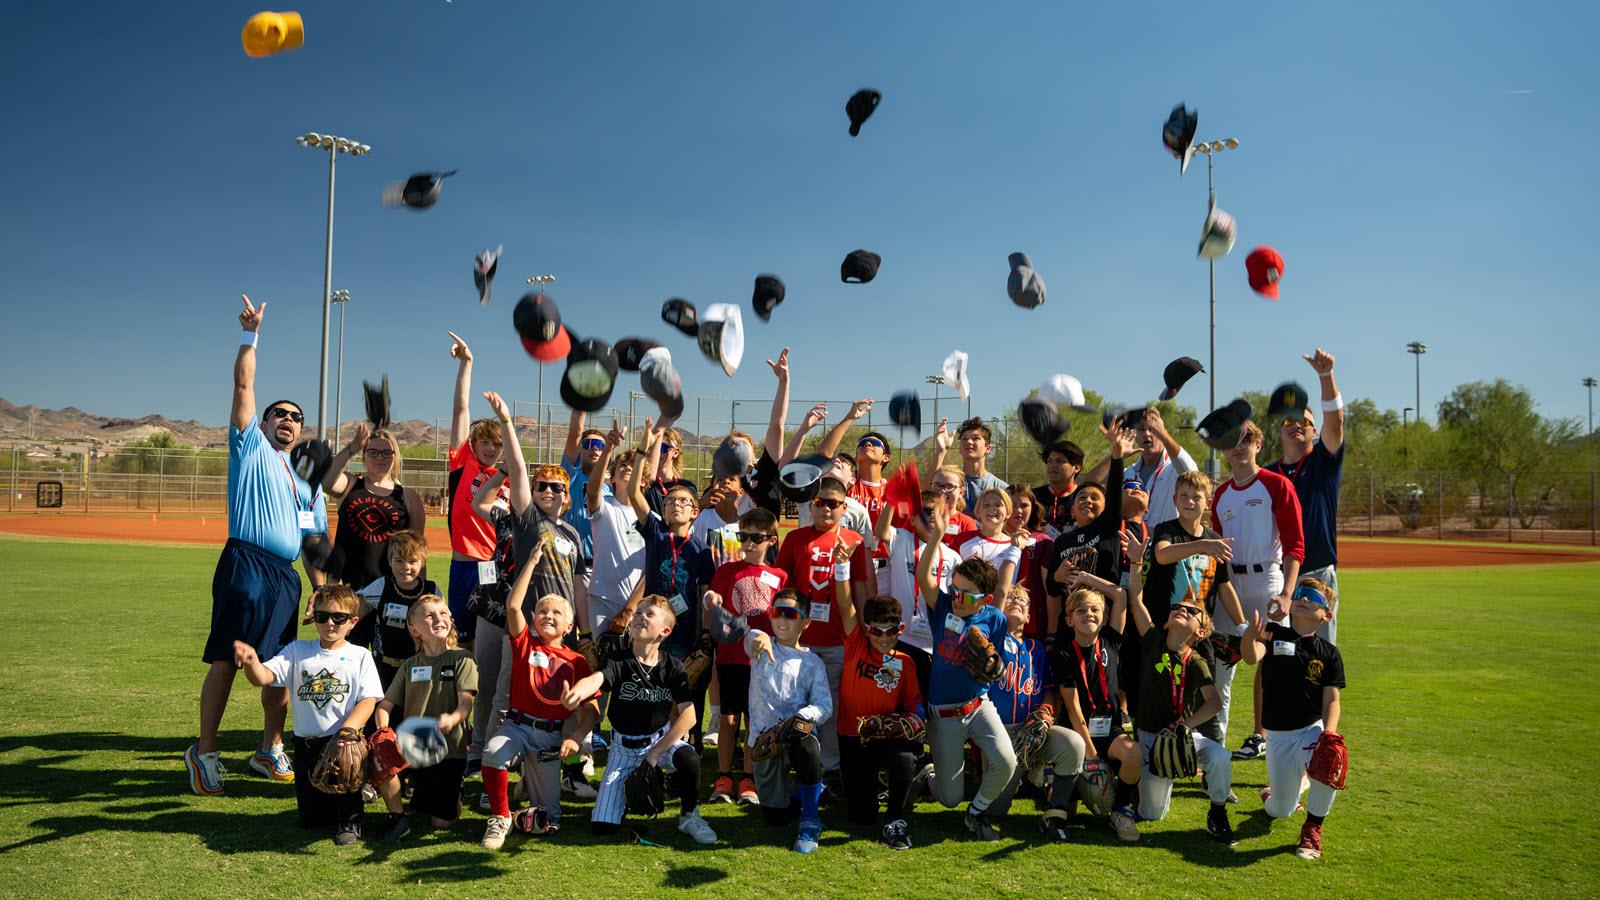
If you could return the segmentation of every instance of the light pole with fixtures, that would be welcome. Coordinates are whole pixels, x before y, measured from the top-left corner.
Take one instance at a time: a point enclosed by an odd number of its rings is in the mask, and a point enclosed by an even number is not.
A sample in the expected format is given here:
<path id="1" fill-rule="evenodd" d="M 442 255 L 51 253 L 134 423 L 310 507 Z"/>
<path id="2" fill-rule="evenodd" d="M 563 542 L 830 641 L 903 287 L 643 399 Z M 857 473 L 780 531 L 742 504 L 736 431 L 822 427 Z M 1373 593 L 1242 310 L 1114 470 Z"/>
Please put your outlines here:
<path id="1" fill-rule="evenodd" d="M 1403 454 L 1406 459 L 1409 460 L 1409 417 L 1413 411 L 1413 407 L 1404 407 L 1402 415 Z"/>
<path id="2" fill-rule="evenodd" d="M 548 429 L 542 428 L 544 422 L 543 379 L 544 365 L 541 361 L 538 367 L 538 398 L 536 410 L 536 429 L 534 445 L 540 448 L 544 458 L 548 458 L 548 448 L 543 446 L 540 441 L 540 432 L 545 431 L 545 441 L 548 442 Z M 542 286 L 557 280 L 555 275 L 549 273 L 530 277 L 526 279 L 526 283 L 531 286 L 535 286 L 542 294 Z"/>
<path id="3" fill-rule="evenodd" d="M 329 160 L 324 285 L 322 312 L 322 334 L 317 421 L 317 434 L 320 439 L 326 439 L 325 416 L 331 301 L 331 265 L 334 213 L 335 163 L 340 152 L 360 157 L 372 151 L 370 146 L 342 137 L 311 132 L 295 139 L 296 143 L 309 148 L 328 151 Z"/>
<path id="4" fill-rule="evenodd" d="M 1214 283 L 1215 259 L 1208 257 L 1209 356 L 1208 361 L 1209 401 L 1209 410 L 1216 410 L 1215 317 L 1215 298 Z M 1216 205 L 1213 183 L 1213 155 L 1239 148 L 1239 140 L 1232 138 L 1222 140 L 1196 143 L 1189 152 L 1204 154 L 1207 160 L 1208 210 Z M 1215 479 L 1219 476 L 1216 449 L 1210 447 L 1207 466 L 1210 477 Z"/>
<path id="5" fill-rule="evenodd" d="M 944 377 L 941 375 L 929 375 L 925 377 L 925 382 L 934 386 L 933 421 L 936 425 L 940 421 L 939 414 L 939 401 L 940 397 L 939 390 L 940 386 L 946 384 Z"/>
<path id="6" fill-rule="evenodd" d="M 1585 377 L 1581 384 L 1588 389 L 1588 434 L 1592 436 L 1594 432 L 1593 415 L 1593 395 L 1594 389 L 1599 383 L 1592 377 Z"/>
<path id="7" fill-rule="evenodd" d="M 338 305 L 340 310 L 339 323 L 339 339 L 335 397 L 335 420 L 333 424 L 333 434 L 332 447 L 336 452 L 339 448 L 339 431 L 342 418 L 342 397 L 343 345 L 345 306 L 350 300 L 349 290 L 340 290 L 332 293 L 331 302 Z"/>
<path id="8" fill-rule="evenodd" d="M 1419 341 L 1412 341 L 1407 344 L 1407 352 L 1413 354 L 1415 358 L 1415 408 L 1417 420 L 1419 424 L 1422 420 L 1420 400 L 1420 357 L 1427 352 L 1427 345 Z"/>

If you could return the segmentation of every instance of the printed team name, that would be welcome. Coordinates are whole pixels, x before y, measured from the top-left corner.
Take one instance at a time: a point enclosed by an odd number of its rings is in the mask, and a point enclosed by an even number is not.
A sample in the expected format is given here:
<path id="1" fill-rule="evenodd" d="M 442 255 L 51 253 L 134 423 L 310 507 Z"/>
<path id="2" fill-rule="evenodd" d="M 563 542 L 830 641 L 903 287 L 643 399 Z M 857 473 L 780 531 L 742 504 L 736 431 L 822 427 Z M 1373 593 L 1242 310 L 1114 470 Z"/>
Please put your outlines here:
<path id="1" fill-rule="evenodd" d="M 319 709 L 324 709 L 332 701 L 342 699 L 349 694 L 350 686 L 325 668 L 314 675 L 308 672 L 302 672 L 302 681 L 297 690 L 297 696 L 301 701 L 310 702 Z"/>
<path id="2" fill-rule="evenodd" d="M 670 701 L 671 695 L 669 690 L 661 687 L 640 685 L 638 682 L 629 680 L 621 685 L 617 695 L 619 700 L 644 702 L 649 703 Z"/>

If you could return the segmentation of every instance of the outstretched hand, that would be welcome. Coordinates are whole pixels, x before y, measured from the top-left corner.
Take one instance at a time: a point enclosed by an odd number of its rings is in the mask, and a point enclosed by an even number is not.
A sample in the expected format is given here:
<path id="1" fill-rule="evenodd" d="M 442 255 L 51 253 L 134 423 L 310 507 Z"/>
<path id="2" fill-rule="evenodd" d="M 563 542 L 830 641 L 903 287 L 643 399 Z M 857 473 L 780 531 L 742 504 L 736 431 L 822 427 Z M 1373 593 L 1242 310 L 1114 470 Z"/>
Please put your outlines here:
<path id="1" fill-rule="evenodd" d="M 458 335 L 453 332 L 447 332 L 453 342 L 452 346 L 450 349 L 450 355 L 463 363 L 470 363 L 473 359 L 473 355 L 465 341 Z"/>
<path id="2" fill-rule="evenodd" d="M 1262 643 L 1267 642 L 1266 627 L 1266 623 L 1263 619 L 1259 610 L 1252 613 L 1252 620 L 1249 628 L 1243 638 L 1247 641 L 1252 641 Z"/>
<path id="3" fill-rule="evenodd" d="M 1132 430 L 1122 425 L 1120 420 L 1113 422 L 1112 426 L 1106 433 L 1110 453 L 1113 458 L 1119 458 L 1124 457 L 1132 453 L 1135 447 L 1134 434 Z"/>
<path id="4" fill-rule="evenodd" d="M 857 420 L 865 416 L 871 409 L 875 401 L 871 398 L 864 398 L 853 402 L 848 418 L 852 420 Z"/>
<path id="5" fill-rule="evenodd" d="M 484 391 L 483 396 L 488 403 L 499 421 L 505 421 L 511 419 L 511 413 L 505 402 L 498 393 L 491 391 Z M 468 357 L 470 360 L 470 353 Z"/>
<path id="6" fill-rule="evenodd" d="M 934 435 L 934 441 L 936 449 L 942 454 L 948 451 L 952 445 L 954 440 L 954 435 L 948 430 L 948 417 L 942 418 Z"/>
<path id="7" fill-rule="evenodd" d="M 1302 356 L 1322 378 L 1332 374 L 1336 357 L 1320 348 L 1316 348 L 1313 354 Z"/>
<path id="8" fill-rule="evenodd" d="M 240 324 L 244 331 L 251 332 L 258 332 L 264 315 L 266 300 L 258 306 L 252 305 L 247 295 L 241 294 L 244 309 L 239 315 Z"/>
<path id="9" fill-rule="evenodd" d="M 242 668 L 259 663 L 259 658 L 254 647 L 243 641 L 235 640 L 234 645 L 236 665 Z"/>
<path id="10" fill-rule="evenodd" d="M 785 347 L 781 352 L 776 362 L 770 359 L 766 361 L 776 377 L 781 381 L 787 381 L 789 378 L 789 373 L 788 360 L 789 348 Z"/>
<path id="11" fill-rule="evenodd" d="M 804 419 L 804 427 L 808 430 L 818 427 L 826 422 L 827 418 L 827 407 L 826 403 L 818 403 L 809 410 Z"/>

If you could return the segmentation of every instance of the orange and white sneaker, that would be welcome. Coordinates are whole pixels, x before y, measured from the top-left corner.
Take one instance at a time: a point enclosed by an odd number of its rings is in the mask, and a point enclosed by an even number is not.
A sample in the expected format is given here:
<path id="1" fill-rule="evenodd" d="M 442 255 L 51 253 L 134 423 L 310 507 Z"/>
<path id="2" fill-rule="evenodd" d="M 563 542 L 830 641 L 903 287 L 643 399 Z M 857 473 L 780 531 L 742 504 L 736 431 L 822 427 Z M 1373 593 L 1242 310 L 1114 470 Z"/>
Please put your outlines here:
<path id="1" fill-rule="evenodd" d="M 759 804 L 760 800 L 756 786 L 752 778 L 747 776 L 740 779 L 738 787 L 738 802 L 743 805 L 755 806 Z"/>
<path id="2" fill-rule="evenodd" d="M 294 782 L 295 775 L 291 762 L 281 743 L 272 745 L 269 749 L 258 749 L 253 755 L 249 763 L 251 769 L 262 776 L 278 782 Z"/>
<path id="3" fill-rule="evenodd" d="M 1321 825 L 1307 821 L 1303 825 L 1299 841 L 1294 853 L 1297 857 L 1307 860 L 1318 860 L 1322 854 Z"/>
<path id="4" fill-rule="evenodd" d="M 202 753 L 198 750 L 198 744 L 194 744 L 185 752 L 185 762 L 189 777 L 191 789 L 197 794 L 204 796 L 222 795 L 224 791 L 223 781 L 226 773 L 220 761 L 218 752 Z"/>
<path id="5" fill-rule="evenodd" d="M 731 777 L 727 775 L 721 775 L 715 780 L 709 799 L 709 803 L 734 803 L 734 784 Z"/>

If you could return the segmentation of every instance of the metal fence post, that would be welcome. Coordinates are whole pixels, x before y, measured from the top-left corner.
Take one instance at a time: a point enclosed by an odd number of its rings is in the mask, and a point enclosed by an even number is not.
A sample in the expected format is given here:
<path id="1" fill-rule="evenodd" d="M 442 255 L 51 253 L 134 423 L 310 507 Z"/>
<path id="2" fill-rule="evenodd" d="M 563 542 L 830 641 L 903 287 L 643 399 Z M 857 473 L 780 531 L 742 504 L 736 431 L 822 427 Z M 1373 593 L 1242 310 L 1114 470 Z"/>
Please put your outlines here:
<path id="1" fill-rule="evenodd" d="M 1508 472 L 1506 478 L 1506 484 L 1507 496 L 1506 501 L 1507 523 L 1507 538 L 1509 543 L 1515 541 L 1514 529 L 1515 525 L 1514 515 L 1513 484 L 1513 475 Z"/>
<path id="2" fill-rule="evenodd" d="M 87 449 L 82 452 L 82 502 L 83 512 L 88 513 L 90 506 L 90 495 L 92 488 L 90 477 L 91 469 L 91 459 L 92 451 Z"/>
<path id="3" fill-rule="evenodd" d="M 162 506 L 164 490 L 164 448 L 158 448 L 158 460 L 156 510 L 158 514 L 162 512 Z M 337 423 L 335 423 L 335 429 L 337 429 Z"/>
<path id="4" fill-rule="evenodd" d="M 1600 474 L 1591 472 L 1591 545 L 1595 545 L 1597 541 L 1597 532 L 1600 532 Z"/>
<path id="5" fill-rule="evenodd" d="M 1445 498 L 1445 481 L 1444 472 L 1440 471 L 1437 475 L 1437 479 L 1439 487 L 1439 513 L 1437 531 L 1439 540 L 1443 540 L 1445 533 L 1445 517 L 1446 513 Z"/>
<path id="6" fill-rule="evenodd" d="M 11 449 L 11 479 L 10 490 L 8 490 L 8 511 L 14 511 L 15 507 L 15 502 L 18 492 L 18 456 L 16 444 L 13 443 Z"/>

